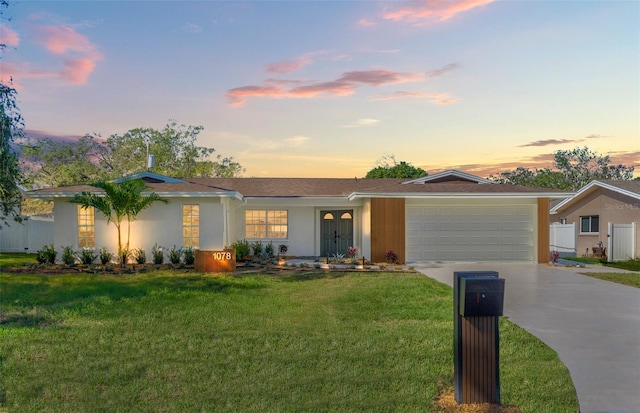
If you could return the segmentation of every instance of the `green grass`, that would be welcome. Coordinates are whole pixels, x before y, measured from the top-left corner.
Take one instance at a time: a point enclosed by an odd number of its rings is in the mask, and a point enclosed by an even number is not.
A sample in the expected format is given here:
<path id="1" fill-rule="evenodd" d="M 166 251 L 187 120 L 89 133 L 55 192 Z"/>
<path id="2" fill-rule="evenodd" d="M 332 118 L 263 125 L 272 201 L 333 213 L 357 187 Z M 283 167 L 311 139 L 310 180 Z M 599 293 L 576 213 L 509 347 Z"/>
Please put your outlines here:
<path id="1" fill-rule="evenodd" d="M 22 266 L 26 264 L 37 264 L 36 254 L 15 253 L 0 253 L 0 268 L 8 268 Z"/>
<path id="2" fill-rule="evenodd" d="M 640 288 L 640 273 L 584 273 L 584 274 L 592 277 L 633 287 Z"/>
<path id="3" fill-rule="evenodd" d="M 139 275 L 73 275 L 51 276 L 0 274 L 0 410 L 15 412 L 107 411 L 148 412 L 232 411 L 253 412 L 355 412 L 366 411 L 422 412 L 432 410 L 439 392 L 453 387 L 452 334 L 452 289 L 419 274 L 379 273 L 304 273 L 287 277 L 253 276 L 220 276 L 159 272 Z M 570 376 L 553 351 L 518 327 L 503 319 L 501 323 L 501 376 L 503 404 L 516 405 L 524 412 L 578 412 L 578 406 Z"/>

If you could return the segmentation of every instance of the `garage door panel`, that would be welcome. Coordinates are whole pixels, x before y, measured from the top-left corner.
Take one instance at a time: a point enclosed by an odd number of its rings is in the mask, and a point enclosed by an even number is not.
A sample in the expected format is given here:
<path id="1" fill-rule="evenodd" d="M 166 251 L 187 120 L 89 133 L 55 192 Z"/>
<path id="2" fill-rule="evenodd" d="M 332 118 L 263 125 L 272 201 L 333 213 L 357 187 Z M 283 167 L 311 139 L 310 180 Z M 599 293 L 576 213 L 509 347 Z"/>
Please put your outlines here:
<path id="1" fill-rule="evenodd" d="M 534 241 L 535 206 L 467 205 L 440 205 L 435 207 L 431 206 L 408 206 L 406 211 L 407 221 L 407 260 L 446 261 L 533 261 Z"/>

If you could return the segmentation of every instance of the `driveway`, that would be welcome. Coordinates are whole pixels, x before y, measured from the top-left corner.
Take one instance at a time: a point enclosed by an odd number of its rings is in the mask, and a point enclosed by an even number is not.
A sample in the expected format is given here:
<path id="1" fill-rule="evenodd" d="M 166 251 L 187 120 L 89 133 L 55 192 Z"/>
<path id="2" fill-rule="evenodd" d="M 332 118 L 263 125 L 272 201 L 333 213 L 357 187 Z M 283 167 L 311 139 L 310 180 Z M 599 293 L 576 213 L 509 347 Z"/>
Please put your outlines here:
<path id="1" fill-rule="evenodd" d="M 529 263 L 410 263 L 419 271 L 452 287 L 454 271 L 495 270 L 505 281 L 504 316 L 534 335 L 556 351 L 562 361 L 568 368 L 574 383 L 582 413 L 640 413 L 640 289 L 616 284 L 581 275 L 580 272 L 612 272 L 621 270 L 592 266 L 585 268 L 554 267 Z"/>

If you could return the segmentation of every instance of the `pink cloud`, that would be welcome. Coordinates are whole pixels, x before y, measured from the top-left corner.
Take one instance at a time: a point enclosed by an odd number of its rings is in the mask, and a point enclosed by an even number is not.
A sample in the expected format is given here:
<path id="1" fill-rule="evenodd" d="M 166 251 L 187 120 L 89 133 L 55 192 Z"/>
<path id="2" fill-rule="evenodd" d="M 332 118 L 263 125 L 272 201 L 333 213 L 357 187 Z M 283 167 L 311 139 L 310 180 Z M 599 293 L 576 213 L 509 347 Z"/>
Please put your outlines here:
<path id="1" fill-rule="evenodd" d="M 50 52 L 54 54 L 63 54 L 70 51 L 89 53 L 95 53 L 96 49 L 94 45 L 83 35 L 76 32 L 73 28 L 66 26 L 38 26 L 36 29 L 36 35 L 35 42 L 44 46 Z"/>
<path id="2" fill-rule="evenodd" d="M 442 105 L 448 105 L 456 103 L 460 100 L 452 97 L 445 93 L 424 93 L 418 92 L 398 91 L 389 95 L 382 96 L 372 100 L 379 101 L 386 101 L 409 98 L 425 99 L 430 101 L 430 103 Z"/>
<path id="3" fill-rule="evenodd" d="M 347 96 L 353 94 L 356 88 L 362 85 L 377 86 L 410 82 L 416 82 L 424 80 L 424 73 L 408 73 L 383 70 L 370 70 L 368 71 L 358 71 L 346 72 L 337 80 L 322 82 L 315 82 L 296 86 L 287 90 L 282 88 L 294 81 L 279 81 L 270 78 L 270 83 L 276 84 L 283 87 L 269 86 L 248 86 L 231 89 L 227 93 L 229 105 L 234 106 L 242 106 L 248 97 L 297 98 L 309 98 L 324 94 L 336 96 Z"/>
<path id="4" fill-rule="evenodd" d="M 312 63 L 311 57 L 305 56 L 294 60 L 288 61 L 283 61 L 274 63 L 267 65 L 266 71 L 267 73 L 284 74 L 290 73 L 299 69 Z"/>
<path id="5" fill-rule="evenodd" d="M 248 97 L 262 97 L 283 98 L 286 94 L 281 88 L 270 86 L 245 86 L 232 89 L 229 90 L 226 95 L 231 106 L 239 106 L 243 105 Z"/>
<path id="6" fill-rule="evenodd" d="M 18 81 L 35 78 L 58 78 L 74 85 L 86 84 L 89 76 L 95 68 L 97 62 L 104 59 L 94 44 L 90 42 L 86 36 L 76 32 L 73 28 L 66 26 L 37 26 L 34 28 L 35 34 L 35 43 L 42 46 L 53 55 L 61 56 L 63 68 L 57 71 L 32 69 L 28 61 L 13 66 L 12 76 Z"/>
<path id="7" fill-rule="evenodd" d="M 310 52 L 292 60 L 273 63 L 267 65 L 266 70 L 267 73 L 284 74 L 290 73 L 308 65 L 313 63 L 313 57 L 316 55 L 320 55 L 326 53 L 325 51 L 318 51 L 314 52 Z"/>
<path id="8" fill-rule="evenodd" d="M 324 94 L 324 93 L 336 96 L 347 96 L 353 94 L 355 88 L 353 84 L 347 82 L 337 81 L 331 81 L 329 82 L 322 82 L 304 86 L 300 86 L 292 89 L 289 91 L 288 95 L 292 97 L 313 97 L 320 94 Z"/>
<path id="9" fill-rule="evenodd" d="M 0 28 L 0 42 L 8 47 L 15 47 L 19 45 L 20 39 L 17 33 L 11 29 L 3 25 Z"/>
<path id="10" fill-rule="evenodd" d="M 361 18 L 357 22 L 359 26 L 368 27 L 376 25 L 376 23 L 370 20 L 365 18 Z"/>
<path id="11" fill-rule="evenodd" d="M 395 72 L 383 70 L 372 70 L 368 71 L 360 71 L 346 72 L 338 81 L 357 83 L 363 83 L 376 86 L 409 82 L 415 82 L 423 80 L 424 78 L 423 74 L 419 73 L 409 73 Z"/>
<path id="12" fill-rule="evenodd" d="M 45 71 L 32 68 L 29 62 L 16 63 L 14 62 L 2 62 L 1 66 L 2 70 L 0 70 L 0 80 L 5 83 L 11 83 L 13 87 L 18 90 L 22 90 L 22 86 L 21 81 L 28 79 L 37 79 L 54 78 L 58 77 L 58 73 L 50 71 Z"/>
<path id="13" fill-rule="evenodd" d="M 405 22 L 415 26 L 419 26 L 446 21 L 461 13 L 468 11 L 474 8 L 483 6 L 493 2 L 496 0 L 455 0 L 451 1 L 439 0 L 424 0 L 415 2 L 405 3 L 398 7 L 385 10 L 381 16 L 384 19 L 396 22 Z"/>
<path id="14" fill-rule="evenodd" d="M 88 58 L 77 58 L 75 59 L 68 59 L 64 61 L 65 69 L 60 72 L 60 77 L 72 84 L 78 85 L 85 84 L 87 81 L 89 76 L 95 68 L 96 64 L 95 60 Z"/>

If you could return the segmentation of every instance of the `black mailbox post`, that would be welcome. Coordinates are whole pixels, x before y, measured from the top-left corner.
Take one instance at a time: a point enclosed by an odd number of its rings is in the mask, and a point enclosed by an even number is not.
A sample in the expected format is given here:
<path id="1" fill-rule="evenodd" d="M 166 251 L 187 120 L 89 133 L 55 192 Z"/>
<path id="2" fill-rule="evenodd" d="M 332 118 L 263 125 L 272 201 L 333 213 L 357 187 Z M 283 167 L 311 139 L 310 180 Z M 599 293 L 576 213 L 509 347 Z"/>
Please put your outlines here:
<path id="1" fill-rule="evenodd" d="M 504 289 L 505 280 L 499 277 L 496 271 L 460 271 L 454 273 L 454 388 L 456 402 L 461 404 L 470 403 L 500 403 L 498 317 L 503 314 Z"/>

